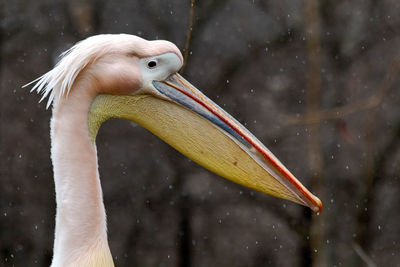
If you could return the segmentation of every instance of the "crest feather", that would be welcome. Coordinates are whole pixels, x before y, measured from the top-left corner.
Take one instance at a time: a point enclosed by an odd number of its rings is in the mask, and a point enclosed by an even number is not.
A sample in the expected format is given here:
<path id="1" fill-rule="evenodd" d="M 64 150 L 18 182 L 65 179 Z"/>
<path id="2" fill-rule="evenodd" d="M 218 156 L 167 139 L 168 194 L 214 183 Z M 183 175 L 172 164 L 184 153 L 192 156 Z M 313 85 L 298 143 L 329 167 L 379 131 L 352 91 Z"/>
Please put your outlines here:
<path id="1" fill-rule="evenodd" d="M 87 66 L 91 64 L 104 54 L 109 53 L 112 48 L 111 42 L 115 41 L 116 35 L 100 35 L 91 37 L 79 42 L 69 49 L 64 52 L 60 55 L 60 60 L 53 69 L 38 78 L 23 86 L 23 88 L 33 84 L 35 84 L 31 90 L 31 92 L 35 91 L 42 96 L 39 102 L 43 101 L 44 99 L 48 97 L 46 108 L 47 108 L 55 101 L 57 101 L 64 96 L 68 96 L 76 79 L 82 70 Z M 117 37 L 121 38 L 125 36 L 122 34 Z"/>

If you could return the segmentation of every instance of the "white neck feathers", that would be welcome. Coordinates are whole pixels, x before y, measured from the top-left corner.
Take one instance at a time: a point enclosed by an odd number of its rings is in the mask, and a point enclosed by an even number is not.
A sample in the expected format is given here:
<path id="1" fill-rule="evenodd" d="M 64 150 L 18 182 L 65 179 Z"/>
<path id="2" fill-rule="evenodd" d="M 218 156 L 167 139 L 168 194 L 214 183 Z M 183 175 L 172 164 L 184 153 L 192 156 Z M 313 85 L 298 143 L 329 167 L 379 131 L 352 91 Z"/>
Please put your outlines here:
<path id="1" fill-rule="evenodd" d="M 94 96 L 94 91 L 87 88 L 74 88 L 68 98 L 63 99 L 54 106 L 51 124 L 51 137 L 52 143 L 51 153 L 53 164 L 57 206 L 54 252 L 52 267 L 65 266 L 113 266 L 110 252 L 107 244 L 106 219 L 101 187 L 98 171 L 96 146 L 89 139 L 87 119 L 89 108 Z M 101 265 L 101 261 L 109 265 Z"/>

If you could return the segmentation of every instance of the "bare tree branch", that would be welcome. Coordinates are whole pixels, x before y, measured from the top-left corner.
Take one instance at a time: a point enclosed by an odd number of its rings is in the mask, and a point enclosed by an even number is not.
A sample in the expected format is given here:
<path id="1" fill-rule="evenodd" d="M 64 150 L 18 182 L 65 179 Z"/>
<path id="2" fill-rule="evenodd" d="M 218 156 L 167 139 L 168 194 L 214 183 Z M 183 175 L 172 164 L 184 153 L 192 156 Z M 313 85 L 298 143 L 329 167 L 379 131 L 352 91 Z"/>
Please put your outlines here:
<path id="1" fill-rule="evenodd" d="M 366 265 L 368 267 L 377 267 L 377 266 L 367 254 L 362 248 L 359 244 L 355 243 L 353 243 L 352 246 L 354 250 L 357 254 L 362 260 Z"/>
<path id="2" fill-rule="evenodd" d="M 189 17 L 189 24 L 187 29 L 187 33 L 184 50 L 184 60 L 183 65 L 180 71 L 182 73 L 183 73 L 188 59 L 190 47 L 191 36 L 193 28 L 194 20 L 194 12 L 195 0 L 191 0 L 190 14 Z"/>
<path id="3" fill-rule="evenodd" d="M 305 3 L 304 11 L 307 40 L 307 71 L 306 75 L 307 83 L 307 117 L 320 112 L 320 92 L 322 76 L 320 71 L 321 67 L 320 59 L 321 47 L 321 26 L 319 10 L 319 0 L 310 0 Z M 309 124 L 308 146 L 309 162 L 309 166 L 311 174 L 311 186 L 313 190 L 318 193 L 323 202 L 325 198 L 323 192 L 322 185 L 324 184 L 322 172 L 323 168 L 323 153 L 321 145 L 320 120 L 315 123 L 310 125 Z M 311 216 L 310 233 L 310 243 L 311 261 L 313 266 L 327 266 L 326 250 L 324 242 L 325 230 L 324 225 L 325 215 Z"/>
<path id="4" fill-rule="evenodd" d="M 394 61 L 391 66 L 387 74 L 383 80 L 380 87 L 373 95 L 369 97 L 344 106 L 323 110 L 319 112 L 311 113 L 306 114 L 297 116 L 291 115 L 286 118 L 285 124 L 310 124 L 320 122 L 324 120 L 335 119 L 339 119 L 355 113 L 367 110 L 375 109 L 380 106 L 386 96 L 390 90 L 400 70 L 400 55 Z"/>

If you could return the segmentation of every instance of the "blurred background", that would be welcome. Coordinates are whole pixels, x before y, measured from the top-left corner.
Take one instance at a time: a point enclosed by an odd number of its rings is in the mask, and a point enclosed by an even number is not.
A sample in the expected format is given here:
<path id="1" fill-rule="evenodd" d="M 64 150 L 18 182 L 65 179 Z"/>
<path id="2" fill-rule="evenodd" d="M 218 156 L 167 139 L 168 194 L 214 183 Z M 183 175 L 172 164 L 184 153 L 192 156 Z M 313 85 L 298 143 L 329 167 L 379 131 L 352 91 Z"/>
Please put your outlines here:
<path id="1" fill-rule="evenodd" d="M 367 1 L 323 0 L 251 0 L 188 1 L 134 0 L 115 1 L 107 0 L 38 0 L 34 1 L 0 0 L 0 266 L 49 266 L 52 255 L 55 209 L 55 197 L 49 149 L 49 120 L 52 112 L 39 102 L 40 97 L 21 86 L 51 69 L 58 60 L 58 55 L 78 41 L 92 35 L 103 33 L 129 33 L 148 39 L 167 39 L 177 44 L 188 60 L 182 75 L 246 126 L 325 204 L 322 214 L 316 215 L 306 208 L 247 189 L 220 178 L 190 161 L 144 129 L 127 121 L 111 120 L 102 125 L 97 140 L 101 179 L 108 218 L 109 242 L 116 266 L 400 266 L 400 78 L 400 2 L 396 0 Z"/>

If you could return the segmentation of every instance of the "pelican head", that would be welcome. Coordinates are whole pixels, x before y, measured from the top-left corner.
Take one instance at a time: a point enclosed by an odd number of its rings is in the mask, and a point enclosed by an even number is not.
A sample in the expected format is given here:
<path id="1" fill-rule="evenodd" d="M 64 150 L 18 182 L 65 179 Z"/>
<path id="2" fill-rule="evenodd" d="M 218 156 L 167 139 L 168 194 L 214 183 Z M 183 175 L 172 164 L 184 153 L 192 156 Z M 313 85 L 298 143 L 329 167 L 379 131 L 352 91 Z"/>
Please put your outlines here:
<path id="1" fill-rule="evenodd" d="M 43 99 L 49 96 L 47 107 L 54 101 L 55 106 L 66 100 L 75 85 L 79 84 L 92 95 L 92 100 L 88 113 L 89 138 L 94 142 L 98 129 L 103 122 L 111 118 L 127 119 L 143 126 L 180 152 L 207 169 L 234 182 L 267 194 L 292 201 L 309 207 L 317 213 L 322 209 L 322 202 L 306 189 L 284 165 L 256 138 L 241 124 L 177 73 L 183 65 L 183 58 L 178 48 L 170 42 L 158 40 L 148 41 L 136 36 L 124 34 L 114 35 L 96 35 L 80 42 L 64 53 L 61 60 L 53 70 L 40 77 L 32 90 L 43 93 Z"/>
<path id="2" fill-rule="evenodd" d="M 234 182 L 270 195 L 289 200 L 309 207 L 316 212 L 321 211 L 322 205 L 320 200 L 308 191 L 282 163 L 256 138 L 242 125 L 178 74 L 183 62 L 182 54 L 175 45 L 166 41 L 148 41 L 136 36 L 121 34 L 94 36 L 80 42 L 64 53 L 58 64 L 50 71 L 31 83 L 36 83 L 32 90 L 43 94 L 42 100 L 48 97 L 47 107 L 53 104 L 53 114 L 51 122 L 51 148 L 57 203 L 56 230 L 54 248 L 53 266 L 113 266 L 111 254 L 108 248 L 104 208 L 98 171 L 95 141 L 98 130 L 102 123 L 111 118 L 118 118 L 132 121 L 144 127 L 194 161 L 213 172 Z"/>

